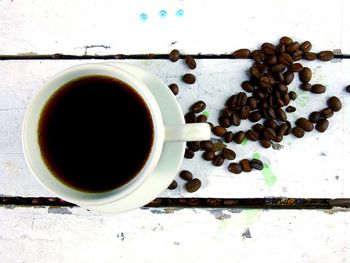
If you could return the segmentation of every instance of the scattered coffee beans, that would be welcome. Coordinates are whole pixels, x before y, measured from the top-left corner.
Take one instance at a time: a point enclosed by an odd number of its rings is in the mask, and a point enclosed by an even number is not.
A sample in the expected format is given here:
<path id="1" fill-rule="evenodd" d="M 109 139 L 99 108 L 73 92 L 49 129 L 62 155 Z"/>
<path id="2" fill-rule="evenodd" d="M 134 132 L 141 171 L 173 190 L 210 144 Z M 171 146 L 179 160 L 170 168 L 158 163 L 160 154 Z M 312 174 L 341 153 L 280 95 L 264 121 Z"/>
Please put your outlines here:
<path id="1" fill-rule="evenodd" d="M 320 84 L 316 84 L 312 85 L 310 90 L 312 93 L 319 94 L 324 93 L 326 91 L 326 87 L 324 85 Z"/>
<path id="2" fill-rule="evenodd" d="M 242 59 L 249 58 L 250 56 L 250 50 L 248 49 L 241 49 L 237 50 L 232 54 L 234 58 L 238 58 Z"/>
<path id="3" fill-rule="evenodd" d="M 196 78 L 193 74 L 189 73 L 186 74 L 182 77 L 184 78 L 182 78 L 185 83 L 190 84 L 194 84 L 196 82 Z"/>
<path id="4" fill-rule="evenodd" d="M 193 179 L 193 176 L 191 172 L 187 170 L 182 170 L 184 171 L 181 171 L 179 175 L 181 179 L 182 178 L 184 180 L 189 181 Z"/>
<path id="5" fill-rule="evenodd" d="M 208 150 L 204 152 L 202 156 L 204 160 L 209 161 L 213 160 L 215 157 L 215 152 L 210 150 Z"/>
<path id="6" fill-rule="evenodd" d="M 232 173 L 236 174 L 240 174 L 242 172 L 242 168 L 241 164 L 237 163 L 230 163 L 228 167 L 228 170 Z"/>
<path id="7" fill-rule="evenodd" d="M 338 97 L 333 96 L 332 97 L 328 99 L 327 104 L 334 112 L 339 112 L 337 111 L 341 110 L 342 106 L 342 104 Z"/>
<path id="8" fill-rule="evenodd" d="M 191 56 L 187 55 L 186 57 L 185 55 L 185 62 L 190 69 L 195 69 L 197 65 L 195 59 Z"/>
<path id="9" fill-rule="evenodd" d="M 305 118 L 300 118 L 296 121 L 296 125 L 304 130 L 304 131 L 308 132 L 312 131 L 314 127 L 312 122 Z"/>
<path id="10" fill-rule="evenodd" d="M 169 85 L 169 89 L 171 90 L 174 95 L 177 95 L 179 91 L 178 85 L 174 83 Z"/>
<path id="11" fill-rule="evenodd" d="M 191 106 L 191 111 L 195 113 L 199 113 L 203 111 L 204 111 L 204 110 L 206 107 L 206 105 L 204 101 L 198 101 Z"/>
<path id="12" fill-rule="evenodd" d="M 177 62 L 175 61 L 179 60 L 180 56 L 180 52 L 177 50 L 175 49 L 171 51 L 169 55 L 169 59 L 173 62 Z"/>
<path id="13" fill-rule="evenodd" d="M 333 59 L 334 57 L 334 53 L 331 51 L 323 51 L 319 52 L 317 56 L 319 60 L 324 61 L 329 61 Z"/>
<path id="14" fill-rule="evenodd" d="M 187 192 L 191 193 L 195 192 L 200 188 L 202 183 L 201 182 L 199 179 L 195 178 L 196 179 L 192 179 L 192 180 L 187 182 L 185 186 L 185 187 L 187 191 Z"/>
<path id="15" fill-rule="evenodd" d="M 236 158 L 236 154 L 233 150 L 226 148 L 222 150 L 222 155 L 225 159 L 230 160 L 234 160 Z"/>
<path id="16" fill-rule="evenodd" d="M 201 141 L 200 144 L 201 149 L 208 151 L 210 151 L 214 149 L 214 144 L 210 141 Z"/>
<path id="17" fill-rule="evenodd" d="M 221 126 L 215 126 L 212 130 L 212 131 L 216 136 L 223 137 L 226 132 L 227 132 L 226 128 L 225 128 Z"/>
<path id="18" fill-rule="evenodd" d="M 304 130 L 302 128 L 298 127 L 294 127 L 293 129 L 292 127 L 292 132 L 294 136 L 298 138 L 302 138 L 304 135 Z"/>
<path id="19" fill-rule="evenodd" d="M 194 156 L 194 152 L 188 148 L 186 148 L 184 157 L 188 159 L 192 159 Z"/>
<path id="20" fill-rule="evenodd" d="M 177 188 L 178 186 L 178 184 L 174 179 L 168 187 L 169 190 L 173 190 Z"/>
<path id="21" fill-rule="evenodd" d="M 212 164 L 215 166 L 221 166 L 224 162 L 225 158 L 221 155 L 217 155 L 217 157 L 216 155 L 212 161 Z"/>
<path id="22" fill-rule="evenodd" d="M 322 132 L 326 131 L 326 129 L 327 129 L 329 125 L 329 121 L 326 119 L 320 119 L 317 123 L 315 127 L 317 131 Z"/>
<path id="23" fill-rule="evenodd" d="M 349 93 L 350 93 L 350 85 L 349 85 L 345 87 L 345 91 Z"/>
<path id="24" fill-rule="evenodd" d="M 309 119 L 312 123 L 316 123 L 321 119 L 321 115 L 320 112 L 315 111 L 311 113 L 310 112 Z"/>
<path id="25" fill-rule="evenodd" d="M 312 72 L 308 67 L 304 67 L 299 73 L 299 78 L 301 82 L 305 83 L 310 81 L 312 77 Z"/>
<path id="26" fill-rule="evenodd" d="M 251 172 L 252 168 L 250 164 L 250 161 L 247 159 L 243 159 L 239 162 L 241 166 L 243 171 L 246 172 Z"/>

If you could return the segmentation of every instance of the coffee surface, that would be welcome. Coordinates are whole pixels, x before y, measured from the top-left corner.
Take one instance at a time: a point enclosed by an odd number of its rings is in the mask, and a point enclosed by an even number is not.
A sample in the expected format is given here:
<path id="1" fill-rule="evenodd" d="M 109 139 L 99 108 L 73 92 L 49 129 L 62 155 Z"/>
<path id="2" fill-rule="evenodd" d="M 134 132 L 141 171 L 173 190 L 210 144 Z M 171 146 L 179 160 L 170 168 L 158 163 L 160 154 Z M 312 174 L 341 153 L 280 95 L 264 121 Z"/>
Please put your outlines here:
<path id="1" fill-rule="evenodd" d="M 66 84 L 53 94 L 46 104 L 41 114 L 38 129 L 38 139 L 42 157 L 50 171 L 61 181 L 67 185 L 81 191 L 90 192 L 102 192 L 115 189 L 127 183 L 141 170 L 148 159 L 153 142 L 153 123 L 149 110 L 144 101 L 129 85 L 119 80 L 105 76 L 88 76 L 71 81 Z"/>

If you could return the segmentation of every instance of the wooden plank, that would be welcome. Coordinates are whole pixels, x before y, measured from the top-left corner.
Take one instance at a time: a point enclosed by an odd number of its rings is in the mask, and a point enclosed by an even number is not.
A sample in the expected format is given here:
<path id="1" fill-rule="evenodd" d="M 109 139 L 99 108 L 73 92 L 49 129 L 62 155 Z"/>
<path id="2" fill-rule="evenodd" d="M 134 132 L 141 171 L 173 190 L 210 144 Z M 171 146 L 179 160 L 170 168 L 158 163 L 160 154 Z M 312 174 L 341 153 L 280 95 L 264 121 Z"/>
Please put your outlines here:
<path id="1" fill-rule="evenodd" d="M 2 0 L 0 4 L 0 54 L 45 54 L 62 53 L 79 55 L 88 54 L 112 54 L 167 53 L 173 48 L 177 48 L 186 53 L 230 53 L 236 49 L 244 47 L 254 49 L 264 42 L 275 42 L 283 35 L 287 34 L 295 38 L 299 41 L 310 40 L 314 45 L 316 51 L 324 49 L 341 49 L 343 53 L 350 54 L 350 44 L 343 41 L 349 35 L 346 10 L 347 1 L 327 0 L 318 1 L 314 0 L 310 1 L 297 0 L 293 1 L 281 0 L 270 0 L 257 2 L 253 0 L 234 2 L 227 0 L 218 3 L 211 1 L 173 1 L 169 0 L 121 1 L 106 0 L 102 1 L 85 0 L 73 1 L 66 0 L 62 1 L 46 0 L 29 1 L 23 0 Z M 162 9 L 167 12 L 166 17 L 161 18 L 159 13 Z M 139 18 L 144 12 L 148 17 L 146 22 Z M 183 10 L 183 17 L 175 15 L 178 10 Z"/>
<path id="2" fill-rule="evenodd" d="M 197 154 L 194 159 L 183 161 L 182 169 L 188 169 L 203 181 L 203 188 L 196 193 L 188 194 L 183 188 L 184 181 L 178 179 L 180 186 L 177 190 L 163 192 L 162 197 L 198 197 L 237 198 L 270 197 L 327 198 L 350 198 L 350 180 L 348 176 L 350 169 L 346 162 L 350 157 L 350 97 L 342 90 L 349 82 L 350 60 L 335 61 L 327 63 L 314 62 L 308 64 L 314 71 L 313 83 L 323 83 L 327 85 L 327 92 L 323 95 L 316 95 L 300 92 L 297 80 L 289 87 L 299 93 L 299 98 L 293 103 L 298 109 L 296 114 L 290 116 L 291 121 L 300 116 L 307 116 L 310 111 L 322 109 L 326 104 L 326 98 L 333 94 L 340 97 L 344 105 L 343 110 L 335 115 L 330 121 L 330 128 L 324 135 L 313 131 L 300 140 L 290 136 L 281 142 L 280 150 L 264 149 L 257 143 L 248 143 L 244 145 L 231 144 L 228 146 L 236 151 L 238 160 L 260 155 L 261 160 L 270 167 L 261 172 L 257 171 L 248 174 L 232 175 L 226 169 L 229 162 L 225 162 L 224 166 L 217 168 L 206 162 Z M 0 61 L 0 194 L 12 196 L 52 196 L 34 180 L 25 164 L 21 148 L 21 125 L 26 107 L 32 95 L 49 76 L 67 67 L 87 61 L 67 60 L 63 61 Z M 216 123 L 216 118 L 226 98 L 232 94 L 240 91 L 240 84 L 245 78 L 245 72 L 251 61 L 246 60 L 198 60 L 198 69 L 194 70 L 199 80 L 191 87 L 181 82 L 181 76 L 188 70 L 182 61 L 174 64 L 166 60 L 127 60 L 132 63 L 150 71 L 162 78 L 168 84 L 174 82 L 180 84 L 180 92 L 177 98 L 184 112 L 188 109 L 193 102 L 202 99 L 207 102 L 207 112 L 211 122 Z M 238 128 L 245 129 L 250 128 L 248 121 Z M 100 62 L 96 60 L 89 62 Z"/>
<path id="3" fill-rule="evenodd" d="M 203 209 L 140 209 L 121 214 L 99 214 L 80 209 L 46 207 L 44 208 L 18 208 L 12 209 L 0 208 L 1 231 L 0 236 L 0 262 L 9 262 L 136 262 L 232 262 L 256 262 L 257 258 L 274 262 L 348 262 L 350 255 L 350 213 L 341 209 L 327 210 L 238 210 Z M 143 248 L 141 253 L 134 253 L 141 247 Z"/>

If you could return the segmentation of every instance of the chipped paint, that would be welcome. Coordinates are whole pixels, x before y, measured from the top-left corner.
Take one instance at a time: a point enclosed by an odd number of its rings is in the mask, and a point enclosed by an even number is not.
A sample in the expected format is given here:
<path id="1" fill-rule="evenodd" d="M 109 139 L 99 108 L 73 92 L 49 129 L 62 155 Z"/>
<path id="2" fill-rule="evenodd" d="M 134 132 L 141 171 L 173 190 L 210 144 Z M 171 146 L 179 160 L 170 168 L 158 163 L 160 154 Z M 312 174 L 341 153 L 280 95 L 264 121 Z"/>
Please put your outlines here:
<path id="1" fill-rule="evenodd" d="M 51 214 L 61 214 L 63 215 L 68 214 L 72 214 L 72 211 L 69 209 L 65 207 L 49 207 L 48 209 L 48 213 Z"/>

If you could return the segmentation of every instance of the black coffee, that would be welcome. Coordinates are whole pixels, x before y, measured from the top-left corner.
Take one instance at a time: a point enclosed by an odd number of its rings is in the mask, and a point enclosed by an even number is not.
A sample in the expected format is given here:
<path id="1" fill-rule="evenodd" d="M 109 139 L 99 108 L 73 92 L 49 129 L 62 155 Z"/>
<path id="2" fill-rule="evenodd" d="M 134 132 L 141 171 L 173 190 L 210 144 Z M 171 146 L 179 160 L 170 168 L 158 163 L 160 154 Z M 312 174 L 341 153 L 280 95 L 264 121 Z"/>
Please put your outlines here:
<path id="1" fill-rule="evenodd" d="M 141 170 L 148 159 L 153 142 L 153 122 L 149 111 L 143 99 L 127 84 L 119 80 L 104 76 L 87 76 L 67 83 L 54 93 L 46 104 L 41 114 L 38 129 L 38 136 L 41 154 L 47 166 L 60 181 L 76 189 L 87 192 L 103 192 L 117 188 L 127 183 Z"/>

